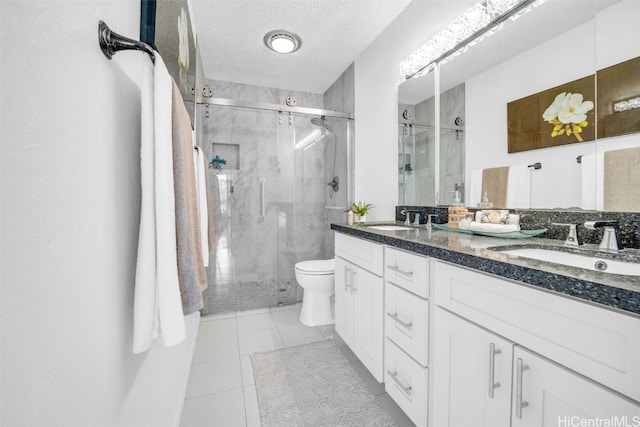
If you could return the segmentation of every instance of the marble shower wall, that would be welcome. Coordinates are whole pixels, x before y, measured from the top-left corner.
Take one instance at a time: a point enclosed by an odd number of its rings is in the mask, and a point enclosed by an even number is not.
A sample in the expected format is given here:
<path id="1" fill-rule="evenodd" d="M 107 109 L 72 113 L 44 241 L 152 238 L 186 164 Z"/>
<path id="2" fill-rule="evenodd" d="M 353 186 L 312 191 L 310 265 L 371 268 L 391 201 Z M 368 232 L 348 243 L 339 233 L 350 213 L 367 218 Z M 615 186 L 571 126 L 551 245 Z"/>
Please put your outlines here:
<path id="1" fill-rule="evenodd" d="M 296 283 L 293 265 L 301 260 L 333 257 L 333 247 L 327 252 L 330 231 L 326 206 L 339 198 L 329 198 L 328 176 L 331 172 L 333 149 L 340 145 L 339 138 L 328 134 L 305 150 L 294 150 L 295 143 L 317 130 L 309 120 L 314 116 L 241 108 L 209 105 L 199 107 L 199 124 L 198 141 L 210 160 L 217 154 L 237 152 L 238 165 L 229 162 L 221 171 L 209 168 L 212 192 L 215 200 L 216 249 L 207 272 L 210 286 L 205 293 L 205 314 L 217 312 L 274 306 L 298 302 L 303 292 Z M 324 108 L 324 95 L 209 80 L 214 97 L 256 103 L 285 104 L 287 97 L 294 96 L 299 107 Z M 332 120 L 330 124 L 337 136 L 346 133 L 346 124 Z M 261 181 L 266 189 L 266 211 L 263 218 L 261 212 Z M 346 164 L 346 152 L 338 151 L 335 164 Z M 341 192 L 346 194 L 346 171 L 341 182 Z M 344 86 L 345 76 L 337 80 Z M 338 89 L 329 96 L 337 96 Z"/>
<path id="2" fill-rule="evenodd" d="M 348 176 L 354 172 L 354 146 L 355 134 L 353 121 L 327 119 L 334 130 L 336 155 L 335 174 L 339 179 L 340 185 L 338 192 L 328 192 L 330 188 L 325 185 L 326 190 L 332 197 L 327 198 L 324 208 L 323 238 L 324 258 L 330 258 L 334 257 L 334 234 L 330 229 L 330 223 L 341 223 L 346 221 L 346 211 L 354 201 L 354 183 L 353 176 Z M 324 109 L 354 113 L 355 106 L 354 66 L 352 63 L 324 94 Z M 330 166 L 333 156 L 330 144 L 326 144 L 326 164 Z M 327 182 L 332 178 L 328 177 Z"/>
<path id="3" fill-rule="evenodd" d="M 460 199 L 464 202 L 464 184 L 465 174 L 464 170 L 465 134 L 463 130 L 452 130 L 461 126 L 456 125 L 457 118 L 464 128 L 465 98 L 465 85 L 463 83 L 441 94 L 440 99 L 440 116 L 441 124 L 440 147 L 440 203 L 448 204 L 454 201 L 454 190 L 460 190 Z"/>
<path id="4" fill-rule="evenodd" d="M 434 96 L 414 105 L 398 104 L 398 121 L 406 121 L 402 113 L 406 110 L 411 112 L 413 125 L 408 130 L 400 124 L 399 131 L 399 154 L 402 148 L 411 155 L 399 160 L 399 168 L 410 159 L 411 171 L 399 170 L 399 203 L 410 205 L 435 205 L 434 183 L 435 147 L 434 141 L 435 111 Z M 449 203 L 454 201 L 454 190 L 459 189 L 461 200 L 464 200 L 464 164 L 465 138 L 464 131 L 455 128 L 464 128 L 465 88 L 462 84 L 440 94 L 440 118 L 441 122 L 439 163 L 440 167 L 440 203 Z M 456 125 L 456 118 L 460 118 L 461 125 Z"/>

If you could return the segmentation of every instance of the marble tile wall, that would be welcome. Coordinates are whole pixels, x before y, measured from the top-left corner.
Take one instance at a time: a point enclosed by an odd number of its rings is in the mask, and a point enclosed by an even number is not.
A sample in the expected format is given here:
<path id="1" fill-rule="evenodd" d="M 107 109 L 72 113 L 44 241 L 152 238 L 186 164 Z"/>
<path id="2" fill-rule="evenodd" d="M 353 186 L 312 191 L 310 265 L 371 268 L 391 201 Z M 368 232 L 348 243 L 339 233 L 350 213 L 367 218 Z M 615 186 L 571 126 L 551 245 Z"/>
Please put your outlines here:
<path id="1" fill-rule="evenodd" d="M 465 135 L 463 130 L 452 130 L 450 129 L 461 127 L 456 125 L 456 119 L 459 117 L 463 124 L 465 103 L 465 87 L 463 83 L 441 94 L 440 101 L 441 130 L 440 141 L 440 202 L 448 204 L 454 201 L 454 190 L 460 190 L 459 197 L 464 201 L 464 185 L 465 173 L 464 169 Z"/>
<path id="2" fill-rule="evenodd" d="M 335 132 L 335 174 L 339 179 L 340 184 L 338 192 L 329 192 L 330 187 L 325 185 L 328 198 L 325 205 L 322 228 L 324 228 L 323 241 L 324 256 L 329 259 L 334 256 L 334 233 L 329 229 L 329 225 L 334 222 L 344 222 L 347 214 L 343 211 L 348 209 L 353 202 L 354 182 L 353 177 L 348 175 L 354 170 L 353 142 L 355 137 L 353 121 L 327 119 Z M 354 113 L 355 107 L 354 64 L 351 64 L 324 94 L 324 109 Z M 327 166 L 333 159 L 333 153 L 331 145 L 327 145 Z M 332 178 L 328 174 L 327 182 Z"/>

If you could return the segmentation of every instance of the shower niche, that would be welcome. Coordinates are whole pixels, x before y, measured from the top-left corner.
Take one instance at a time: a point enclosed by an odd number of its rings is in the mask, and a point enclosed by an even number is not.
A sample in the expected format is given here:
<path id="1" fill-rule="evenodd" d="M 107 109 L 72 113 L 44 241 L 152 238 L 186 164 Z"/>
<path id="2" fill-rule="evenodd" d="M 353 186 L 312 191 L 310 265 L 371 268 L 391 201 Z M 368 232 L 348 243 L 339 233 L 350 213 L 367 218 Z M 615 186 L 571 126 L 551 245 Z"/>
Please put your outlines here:
<path id="1" fill-rule="evenodd" d="M 221 142 L 212 142 L 212 152 L 213 156 L 210 160 L 210 164 L 214 169 L 236 171 L 240 169 L 240 145 L 231 143 Z"/>

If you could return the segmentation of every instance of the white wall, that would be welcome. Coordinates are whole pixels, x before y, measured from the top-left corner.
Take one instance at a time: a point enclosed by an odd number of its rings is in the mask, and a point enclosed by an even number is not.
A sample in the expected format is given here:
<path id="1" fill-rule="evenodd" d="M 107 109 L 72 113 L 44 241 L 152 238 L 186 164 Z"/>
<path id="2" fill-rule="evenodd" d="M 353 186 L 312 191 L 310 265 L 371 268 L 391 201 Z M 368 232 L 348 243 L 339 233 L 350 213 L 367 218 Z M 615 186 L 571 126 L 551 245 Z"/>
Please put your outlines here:
<path id="1" fill-rule="evenodd" d="M 170 350 L 158 345 L 146 354 L 133 355 L 131 350 L 133 282 L 135 269 L 140 198 L 139 160 L 140 96 L 137 85 L 139 69 L 146 56 L 132 52 L 121 52 L 111 62 L 103 56 L 97 44 L 97 20 L 104 19 L 115 32 L 137 38 L 139 31 L 139 1 L 9 1 L 0 2 L 1 14 L 2 94 L 1 98 L 2 180 L 2 426 L 110 426 L 114 425 L 153 426 L 174 425 L 181 410 L 197 318 L 189 319 L 190 339 Z"/>
<path id="2" fill-rule="evenodd" d="M 355 201 L 363 201 L 372 203 L 377 207 L 367 216 L 369 220 L 389 220 L 395 217 L 394 209 L 398 202 L 397 152 L 398 148 L 397 133 L 397 122 L 398 84 L 402 81 L 399 72 L 399 62 L 442 27 L 443 23 L 448 23 L 469 6 L 473 1 L 450 1 L 414 0 L 355 62 Z"/>

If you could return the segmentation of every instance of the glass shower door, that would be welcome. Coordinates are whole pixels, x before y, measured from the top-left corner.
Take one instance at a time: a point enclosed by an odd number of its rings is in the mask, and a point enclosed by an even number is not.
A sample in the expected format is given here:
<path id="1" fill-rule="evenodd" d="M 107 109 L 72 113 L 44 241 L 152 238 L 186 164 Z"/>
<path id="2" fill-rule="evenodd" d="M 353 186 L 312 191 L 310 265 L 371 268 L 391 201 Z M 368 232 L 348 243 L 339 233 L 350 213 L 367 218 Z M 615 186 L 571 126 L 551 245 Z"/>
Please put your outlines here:
<path id="1" fill-rule="evenodd" d="M 214 199 L 216 244 L 207 272 L 209 287 L 204 293 L 205 305 L 204 314 L 234 311 L 276 306 L 278 302 L 278 269 L 277 208 L 278 192 L 277 129 L 275 125 L 277 113 L 273 112 L 211 105 L 202 116 L 203 128 L 199 144 L 213 163 L 209 170 L 210 186 Z"/>

